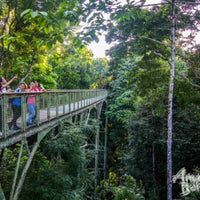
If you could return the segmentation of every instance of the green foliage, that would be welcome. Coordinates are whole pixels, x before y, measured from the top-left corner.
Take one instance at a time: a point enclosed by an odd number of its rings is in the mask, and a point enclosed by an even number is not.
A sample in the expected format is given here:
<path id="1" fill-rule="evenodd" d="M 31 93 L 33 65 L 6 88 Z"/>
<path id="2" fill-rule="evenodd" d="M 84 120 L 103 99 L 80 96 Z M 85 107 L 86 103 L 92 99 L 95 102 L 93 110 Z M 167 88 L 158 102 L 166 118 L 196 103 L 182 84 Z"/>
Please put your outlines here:
<path id="1" fill-rule="evenodd" d="M 111 199 L 120 200 L 145 200 L 144 193 L 144 189 L 143 191 L 142 185 L 138 186 L 137 187 L 136 180 L 131 176 L 126 174 L 120 177 L 116 176 L 118 175 L 110 171 L 108 179 L 101 182 L 100 186 L 98 188 L 99 196 L 98 194 L 98 199 L 105 200 L 113 200 Z"/>
<path id="2" fill-rule="evenodd" d="M 164 62 L 158 59 L 148 58 L 144 56 L 142 59 L 132 58 L 123 59 L 118 65 L 113 65 L 110 69 L 113 75 L 113 79 L 110 85 L 112 88 L 110 95 L 109 108 L 107 113 L 110 120 L 109 130 L 110 144 L 110 155 L 113 155 L 110 164 L 114 170 L 121 174 L 128 173 L 134 176 L 138 180 L 142 180 L 144 184 L 147 199 L 165 199 L 166 159 L 167 107 L 168 85 L 168 79 L 169 69 Z M 196 153 L 200 150 L 195 138 L 199 137 L 199 132 L 198 115 L 199 111 L 198 102 L 199 91 L 193 87 L 189 83 L 184 81 L 178 77 L 175 82 L 174 105 L 174 148 L 173 152 L 174 166 L 175 171 L 180 170 L 183 166 L 190 170 L 199 163 Z M 181 73 L 187 73 L 187 68 L 186 64 L 179 61 L 177 70 Z M 174 191 L 174 195 L 178 197 L 181 190 L 175 187 Z M 156 171 L 153 175 L 152 166 L 154 164 L 156 167 Z M 152 162 L 153 153 L 155 157 L 155 163 Z M 189 157 L 192 153 L 193 157 Z"/>
<path id="3" fill-rule="evenodd" d="M 102 80 L 101 75 L 102 71 L 106 68 L 107 64 L 106 60 L 98 61 L 98 62 L 92 58 L 92 51 L 88 50 L 86 46 L 78 47 L 71 43 L 71 46 L 67 45 L 64 49 L 61 47 L 58 48 L 59 53 L 51 56 L 49 59 L 51 63 L 55 66 L 54 69 L 55 72 L 58 76 L 58 81 L 57 81 L 59 89 L 87 89 L 91 87 L 97 86 L 98 83 L 101 87 L 102 86 L 104 85 L 100 81 Z"/>
<path id="4" fill-rule="evenodd" d="M 108 60 L 104 58 L 97 58 L 99 59 L 94 59 L 94 61 L 92 63 L 92 68 L 93 72 L 91 88 L 105 88 L 107 83 L 109 82 L 109 78 L 106 75 L 106 74 L 108 70 Z"/>
<path id="5" fill-rule="evenodd" d="M 141 7 L 134 7 L 132 1 L 125 5 L 116 7 L 114 12 L 111 15 L 111 20 L 108 25 L 109 31 L 106 38 L 108 42 L 119 42 L 109 50 L 110 57 L 111 55 L 109 72 L 108 76 L 112 74 L 112 80 L 109 85 L 111 89 L 109 104 L 108 115 L 110 120 L 109 125 L 110 149 L 112 157 L 110 164 L 113 170 L 121 174 L 128 173 L 132 175 L 138 180 L 143 179 L 147 199 L 166 199 L 166 160 L 167 110 L 169 74 L 170 69 L 169 66 L 171 53 L 170 40 L 170 34 L 171 21 L 170 23 L 171 8 L 170 4 L 152 7 L 151 9 L 145 9 Z M 181 47 L 177 47 L 176 74 L 175 83 L 173 115 L 174 126 L 173 127 L 173 167 L 175 171 L 180 170 L 183 166 L 190 171 L 199 163 L 196 153 L 199 152 L 198 143 L 198 139 L 193 139 L 199 137 L 199 122 L 198 117 L 199 108 L 198 103 L 199 91 L 191 85 L 199 84 L 199 54 L 193 50 L 193 54 L 184 51 Z M 191 28 L 193 18 L 187 13 L 192 6 L 187 7 L 180 5 L 176 11 L 177 22 L 176 27 L 179 31 L 176 36 L 180 38 L 178 45 L 186 44 L 180 36 L 184 29 Z M 180 188 L 174 188 L 174 198 L 179 198 Z M 193 38 L 190 34 L 189 38 L 191 42 Z"/>
<path id="6" fill-rule="evenodd" d="M 62 89 L 65 88 L 88 88 L 94 81 L 91 77 L 93 76 L 92 53 L 85 47 L 80 39 L 76 35 L 75 30 L 78 26 L 84 9 L 84 0 L 79 0 L 65 1 L 61 0 L 57 1 L 53 0 L 47 1 L 40 1 L 32 0 L 28 2 L 27 0 L 16 0 L 15 3 L 10 1 L 5 1 L 1 8 L 1 18 L 4 19 L 3 24 L 0 28 L 2 34 L 0 48 L 1 46 L 0 59 L 1 75 L 2 75 L 9 79 L 13 74 L 18 74 L 19 79 L 22 79 L 28 75 L 27 82 L 33 79 L 35 79 L 43 83 L 45 88 L 54 88 L 58 87 Z"/>
<path id="7" fill-rule="evenodd" d="M 85 142 L 87 138 L 87 128 L 85 127 L 81 128 L 64 126 L 63 128 L 49 134 L 42 142 L 39 149 L 36 153 L 26 177 L 22 191 L 20 195 L 20 199 L 26 200 L 33 200 L 37 199 L 42 200 L 57 200 L 64 199 L 76 200 L 91 199 L 92 197 L 88 193 L 93 187 L 94 178 L 92 173 L 87 169 L 89 160 L 88 154 L 92 154 L 93 150 L 80 148 Z M 11 150 L 7 148 L 1 167 L 1 176 L 0 180 L 6 196 L 9 197 L 13 177 L 20 145 L 19 145 Z M 20 174 L 27 159 L 27 153 L 24 149 L 20 166 Z M 94 134 L 94 129 L 90 129 L 91 134 Z M 28 142 L 33 142 L 33 138 Z"/>
<path id="8" fill-rule="evenodd" d="M 2 161 L 0 169 L 0 179 L 1 185 L 3 185 L 5 195 L 9 196 L 8 195 L 10 194 L 12 181 L 10 180 L 13 180 L 15 169 L 17 161 L 18 153 L 19 155 L 20 144 L 18 144 L 17 143 L 16 148 L 12 149 L 6 149 L 5 151 L 4 158 Z M 19 173 L 21 173 L 22 172 L 21 167 L 24 166 L 24 165 L 28 158 L 25 150 L 23 150 L 23 151 L 20 164 L 20 168 Z"/>

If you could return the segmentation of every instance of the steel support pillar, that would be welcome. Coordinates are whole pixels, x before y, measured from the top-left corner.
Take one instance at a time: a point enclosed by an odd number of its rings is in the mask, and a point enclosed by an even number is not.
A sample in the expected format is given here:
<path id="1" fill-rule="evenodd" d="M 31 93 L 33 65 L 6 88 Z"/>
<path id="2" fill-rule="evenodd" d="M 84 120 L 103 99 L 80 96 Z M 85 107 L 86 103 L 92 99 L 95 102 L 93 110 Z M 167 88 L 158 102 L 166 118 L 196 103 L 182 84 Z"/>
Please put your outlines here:
<path id="1" fill-rule="evenodd" d="M 108 128 L 108 116 L 104 116 L 106 117 L 105 122 L 105 133 L 104 138 L 105 136 L 104 141 L 104 162 L 103 169 L 104 179 L 108 178 L 107 177 L 106 170 L 107 172 L 107 142 Z"/>
<path id="2" fill-rule="evenodd" d="M 3 190 L 1 186 L 1 183 L 0 185 L 0 200 L 6 200 Z"/>
<path id="3" fill-rule="evenodd" d="M 17 166 L 16 167 L 14 176 L 13 181 L 12 188 L 10 194 L 10 200 L 13 200 L 13 197 L 15 189 L 17 178 L 19 169 L 20 163 L 21 158 L 24 144 L 24 142 L 22 139 L 20 149 L 17 162 Z"/>
<path id="4" fill-rule="evenodd" d="M 96 200 L 97 198 L 97 192 L 96 188 L 97 190 L 98 180 L 98 168 L 99 154 L 98 156 L 99 152 L 99 127 L 100 129 L 99 124 L 96 131 L 95 140 L 95 180 L 94 187 L 95 185 L 94 198 Z"/>
<path id="5" fill-rule="evenodd" d="M 85 120 L 85 124 L 88 124 L 89 119 L 90 115 L 90 111 L 92 110 L 89 109 L 86 114 L 87 115 Z"/>
<path id="6" fill-rule="evenodd" d="M 27 152 L 30 153 L 25 165 L 22 171 L 21 177 L 20 177 L 17 186 L 16 183 L 16 182 L 18 174 L 20 162 L 24 145 L 24 141 L 21 142 L 21 145 L 16 168 L 11 191 L 10 196 L 10 200 L 18 200 L 26 175 L 30 166 L 34 156 L 38 148 L 40 143 L 42 140 L 51 129 L 46 129 L 46 130 L 39 133 L 38 132 L 37 139 L 37 140 L 33 147 L 31 152 Z M 0 190 L 0 195 L 1 197 L 3 193 Z M 2 200 L 3 200 L 6 198 L 4 197 Z M 27 148 L 26 145 L 25 148 Z M 15 188 L 16 187 L 16 190 Z"/>

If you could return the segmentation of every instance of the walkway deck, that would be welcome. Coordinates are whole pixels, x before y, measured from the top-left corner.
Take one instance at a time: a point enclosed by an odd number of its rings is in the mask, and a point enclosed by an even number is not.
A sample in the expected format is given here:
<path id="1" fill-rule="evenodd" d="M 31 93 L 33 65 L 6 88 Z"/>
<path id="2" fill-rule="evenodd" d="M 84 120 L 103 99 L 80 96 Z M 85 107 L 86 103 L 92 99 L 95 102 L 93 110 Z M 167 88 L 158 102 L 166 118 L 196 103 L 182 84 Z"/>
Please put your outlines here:
<path id="1" fill-rule="evenodd" d="M 2 115 L 2 134 L 0 137 L 0 149 L 4 148 L 20 140 L 24 137 L 28 137 L 50 127 L 54 127 L 60 122 L 68 118 L 81 113 L 85 111 L 94 107 L 105 100 L 107 96 L 107 90 L 58 90 L 56 91 L 51 91 L 40 93 L 41 92 L 29 93 L 8 93 L 2 94 L 2 103 L 1 107 Z M 22 102 L 21 111 L 21 115 L 17 121 L 17 126 L 21 129 L 17 130 L 9 129 L 8 123 L 11 122 L 16 111 L 12 109 L 12 100 L 20 96 Z M 27 103 L 26 102 L 28 97 L 32 96 L 36 98 L 36 122 L 30 126 L 26 126 L 26 121 L 28 117 Z"/>

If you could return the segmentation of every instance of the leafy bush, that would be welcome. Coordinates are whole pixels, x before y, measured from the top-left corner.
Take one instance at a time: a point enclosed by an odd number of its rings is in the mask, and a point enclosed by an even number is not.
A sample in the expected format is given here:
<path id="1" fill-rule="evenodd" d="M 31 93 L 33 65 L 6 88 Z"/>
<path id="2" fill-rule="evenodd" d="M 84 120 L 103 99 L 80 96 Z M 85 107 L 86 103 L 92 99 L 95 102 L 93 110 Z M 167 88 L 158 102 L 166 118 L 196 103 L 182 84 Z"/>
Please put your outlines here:
<path id="1" fill-rule="evenodd" d="M 105 200 L 145 200 L 144 195 L 144 190 L 141 183 L 140 186 L 137 186 L 136 181 L 131 175 L 126 175 L 128 174 L 123 175 L 120 177 L 118 177 L 116 173 L 110 172 L 109 175 L 108 179 L 101 182 L 100 186 L 98 188 L 99 194 L 98 199 Z"/>

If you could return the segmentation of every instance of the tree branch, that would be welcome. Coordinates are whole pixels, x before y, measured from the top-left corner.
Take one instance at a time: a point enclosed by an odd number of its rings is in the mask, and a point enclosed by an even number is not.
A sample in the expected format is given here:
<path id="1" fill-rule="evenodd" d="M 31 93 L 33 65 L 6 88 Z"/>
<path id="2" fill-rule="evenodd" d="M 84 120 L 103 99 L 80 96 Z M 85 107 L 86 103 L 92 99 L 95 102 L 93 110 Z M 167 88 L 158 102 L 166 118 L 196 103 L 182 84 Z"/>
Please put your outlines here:
<path id="1" fill-rule="evenodd" d="M 139 5 L 134 5 L 134 7 L 140 7 L 138 8 L 143 7 L 148 7 L 157 6 L 166 5 L 170 3 L 156 3 L 158 4 L 153 4 Z"/>
<path id="2" fill-rule="evenodd" d="M 158 40 L 144 36 L 137 36 L 137 37 L 149 40 L 160 44 L 164 45 L 168 47 L 172 47 L 171 46 L 164 43 Z"/>
<path id="3" fill-rule="evenodd" d="M 200 88 L 200 85 L 192 83 L 191 82 L 187 77 L 181 74 L 177 71 L 175 69 L 175 73 L 179 76 L 181 77 L 188 82 L 193 86 L 199 88 Z"/>
<path id="4" fill-rule="evenodd" d="M 24 82 L 25 80 L 28 76 L 31 71 L 34 64 L 34 61 L 36 53 L 34 53 L 32 59 L 32 61 L 25 75 L 20 81 L 20 82 Z"/>
<path id="5" fill-rule="evenodd" d="M 159 53 L 154 50 L 153 53 L 161 58 L 165 61 L 167 61 L 170 66 L 170 60 L 162 55 L 162 54 Z"/>
<path id="6" fill-rule="evenodd" d="M 190 4 L 199 5 L 200 3 L 200 2 L 188 2 L 180 1 L 176 1 L 175 4 Z"/>
<path id="7" fill-rule="evenodd" d="M 189 79 L 190 78 L 188 78 L 180 73 L 176 70 L 175 71 L 175 72 L 178 76 L 183 78 L 185 81 L 190 82 L 188 83 L 195 87 L 200 88 L 200 85 L 192 83 Z M 169 59 L 168 59 L 159 53 L 155 51 L 153 51 L 153 53 L 161 58 L 169 63 L 170 66 L 170 62 Z"/>

